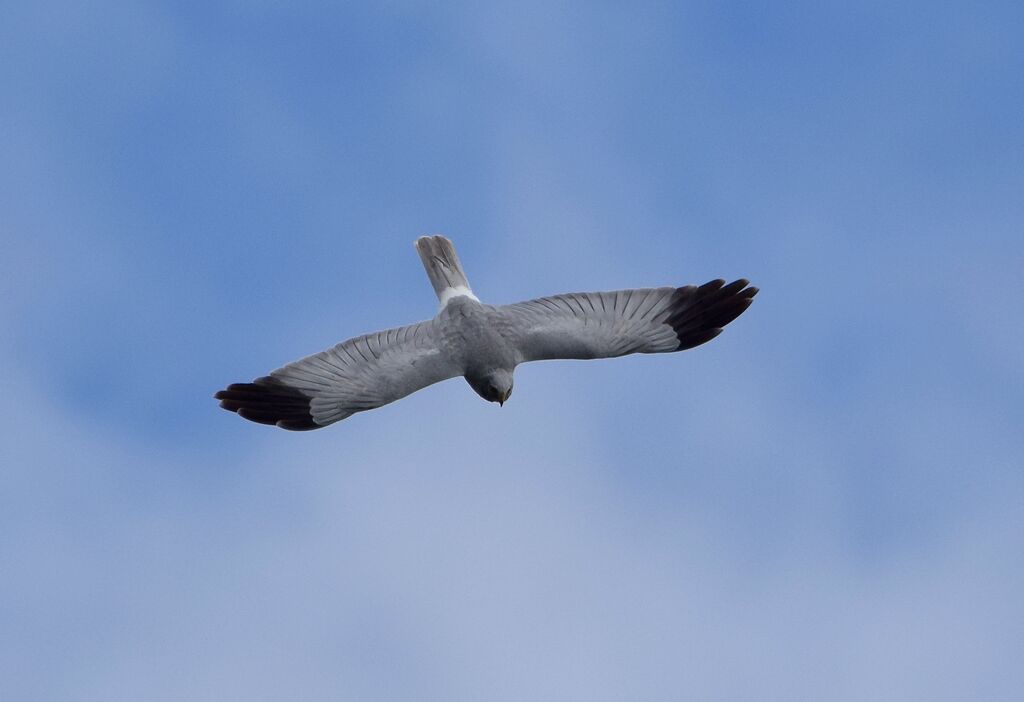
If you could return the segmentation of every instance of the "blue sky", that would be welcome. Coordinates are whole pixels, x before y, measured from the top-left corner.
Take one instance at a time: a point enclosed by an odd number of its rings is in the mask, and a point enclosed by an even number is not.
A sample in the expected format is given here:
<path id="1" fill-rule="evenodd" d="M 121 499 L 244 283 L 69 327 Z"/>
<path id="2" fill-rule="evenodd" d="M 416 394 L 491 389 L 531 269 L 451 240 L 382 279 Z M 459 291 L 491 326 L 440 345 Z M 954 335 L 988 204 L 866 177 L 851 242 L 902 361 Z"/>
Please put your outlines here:
<path id="1" fill-rule="evenodd" d="M 0 28 L 0 213 L 4 391 L 0 396 L 0 698 L 30 700 L 225 700 L 1017 699 L 1023 686 L 1024 490 L 1022 459 L 1024 208 L 1024 13 L 1016 3 L 631 3 L 375 3 L 41 3 L 7 7 Z M 218 409 L 211 393 L 356 334 L 431 317 L 437 305 L 411 244 L 426 232 L 450 235 L 481 298 L 504 303 L 543 294 L 748 277 L 763 289 L 753 308 L 710 345 L 683 354 L 520 367 L 513 400 L 500 410 L 454 380 L 320 432 L 293 434 L 249 423 Z"/>

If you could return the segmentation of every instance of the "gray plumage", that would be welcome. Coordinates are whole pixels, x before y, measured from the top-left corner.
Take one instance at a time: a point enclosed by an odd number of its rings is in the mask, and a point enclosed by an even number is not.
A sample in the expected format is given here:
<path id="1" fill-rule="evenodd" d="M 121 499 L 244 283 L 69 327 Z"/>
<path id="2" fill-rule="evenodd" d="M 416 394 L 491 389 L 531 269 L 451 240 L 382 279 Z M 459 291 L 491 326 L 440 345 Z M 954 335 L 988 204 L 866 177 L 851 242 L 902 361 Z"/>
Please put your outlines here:
<path id="1" fill-rule="evenodd" d="M 462 376 L 483 399 L 504 404 L 512 392 L 514 368 L 520 363 L 540 360 L 609 358 L 634 353 L 657 353 L 684 350 L 709 341 L 750 305 L 757 290 L 742 279 L 727 285 L 721 279 L 699 286 L 646 288 L 609 292 L 561 294 L 503 306 L 483 304 L 473 294 L 451 241 L 440 236 L 418 238 L 415 245 L 442 307 L 434 319 L 353 338 L 322 352 L 296 361 L 250 383 L 233 384 L 215 395 L 223 407 L 249 420 L 293 430 L 315 429 L 344 419 L 355 413 L 385 405 L 439 381 Z"/>

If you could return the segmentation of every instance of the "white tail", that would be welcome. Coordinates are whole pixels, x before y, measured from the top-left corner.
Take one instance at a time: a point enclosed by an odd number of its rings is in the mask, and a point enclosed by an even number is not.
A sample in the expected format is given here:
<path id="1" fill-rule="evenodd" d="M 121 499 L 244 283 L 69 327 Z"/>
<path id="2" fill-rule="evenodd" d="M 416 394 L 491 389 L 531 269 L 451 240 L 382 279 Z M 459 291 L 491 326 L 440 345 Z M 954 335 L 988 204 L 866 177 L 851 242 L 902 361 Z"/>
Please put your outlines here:
<path id="1" fill-rule="evenodd" d="M 451 241 L 440 235 L 419 237 L 415 243 L 416 248 L 430 280 L 443 308 L 453 298 L 459 296 L 467 296 L 475 300 L 479 300 L 473 293 Z"/>

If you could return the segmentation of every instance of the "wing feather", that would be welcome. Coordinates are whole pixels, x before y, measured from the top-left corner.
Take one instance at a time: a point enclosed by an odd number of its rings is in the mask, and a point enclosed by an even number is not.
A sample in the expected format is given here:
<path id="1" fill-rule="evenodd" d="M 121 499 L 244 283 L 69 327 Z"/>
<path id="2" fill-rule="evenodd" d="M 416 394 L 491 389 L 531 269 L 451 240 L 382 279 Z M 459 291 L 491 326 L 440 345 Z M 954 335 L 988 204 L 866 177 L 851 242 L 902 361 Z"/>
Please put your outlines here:
<path id="1" fill-rule="evenodd" d="M 434 320 L 386 330 L 350 339 L 324 351 L 293 362 L 249 383 L 233 384 L 215 394 L 222 407 L 252 421 L 294 430 L 316 429 L 346 418 L 354 413 L 382 406 L 432 384 L 462 374 L 436 341 Z"/>
<path id="2" fill-rule="evenodd" d="M 607 292 L 572 293 L 539 298 L 497 308 L 508 320 L 508 332 L 523 361 L 562 359 L 610 358 L 633 353 L 658 353 L 685 350 L 706 342 L 718 335 L 724 326 L 740 315 L 751 303 L 758 290 L 742 278 L 728 285 L 722 280 L 714 280 L 702 286 L 666 287 L 622 290 Z"/>

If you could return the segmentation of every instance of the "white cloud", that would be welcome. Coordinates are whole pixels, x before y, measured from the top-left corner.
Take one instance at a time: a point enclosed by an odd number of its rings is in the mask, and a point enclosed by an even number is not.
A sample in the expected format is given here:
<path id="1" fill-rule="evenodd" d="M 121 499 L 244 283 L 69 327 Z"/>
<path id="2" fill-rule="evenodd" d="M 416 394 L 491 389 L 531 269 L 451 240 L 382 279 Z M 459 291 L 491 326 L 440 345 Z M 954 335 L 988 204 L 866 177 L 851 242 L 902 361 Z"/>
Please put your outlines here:
<path id="1" fill-rule="evenodd" d="M 293 435 L 255 427 L 226 448 L 157 453 L 32 395 L 26 383 L 12 386 L 23 402 L 5 405 L 4 422 L 21 440 L 5 449 L 4 508 L 4 659 L 17 676 L 6 676 L 5 697 L 67 699 L 271 699 L 294 695 L 309 699 L 590 699 L 665 698 L 681 692 L 703 698 L 956 699 L 990 680 L 987 699 L 1010 699 L 1022 633 L 1013 603 L 1024 574 L 1019 513 L 1002 504 L 964 525 L 957 535 L 883 564 L 858 564 L 845 549 L 841 526 L 813 510 L 799 520 L 799 528 L 768 556 L 749 553 L 744 535 L 723 526 L 729 515 L 647 509 L 643 500 L 619 489 L 596 421 L 539 398 L 562 387 L 532 388 L 514 415 L 482 406 L 456 383 L 321 433 Z M 414 422 L 445 401 L 453 411 L 441 421 Z M 806 484 L 803 500 L 831 499 Z M 692 470 L 714 470 L 705 460 Z"/>

